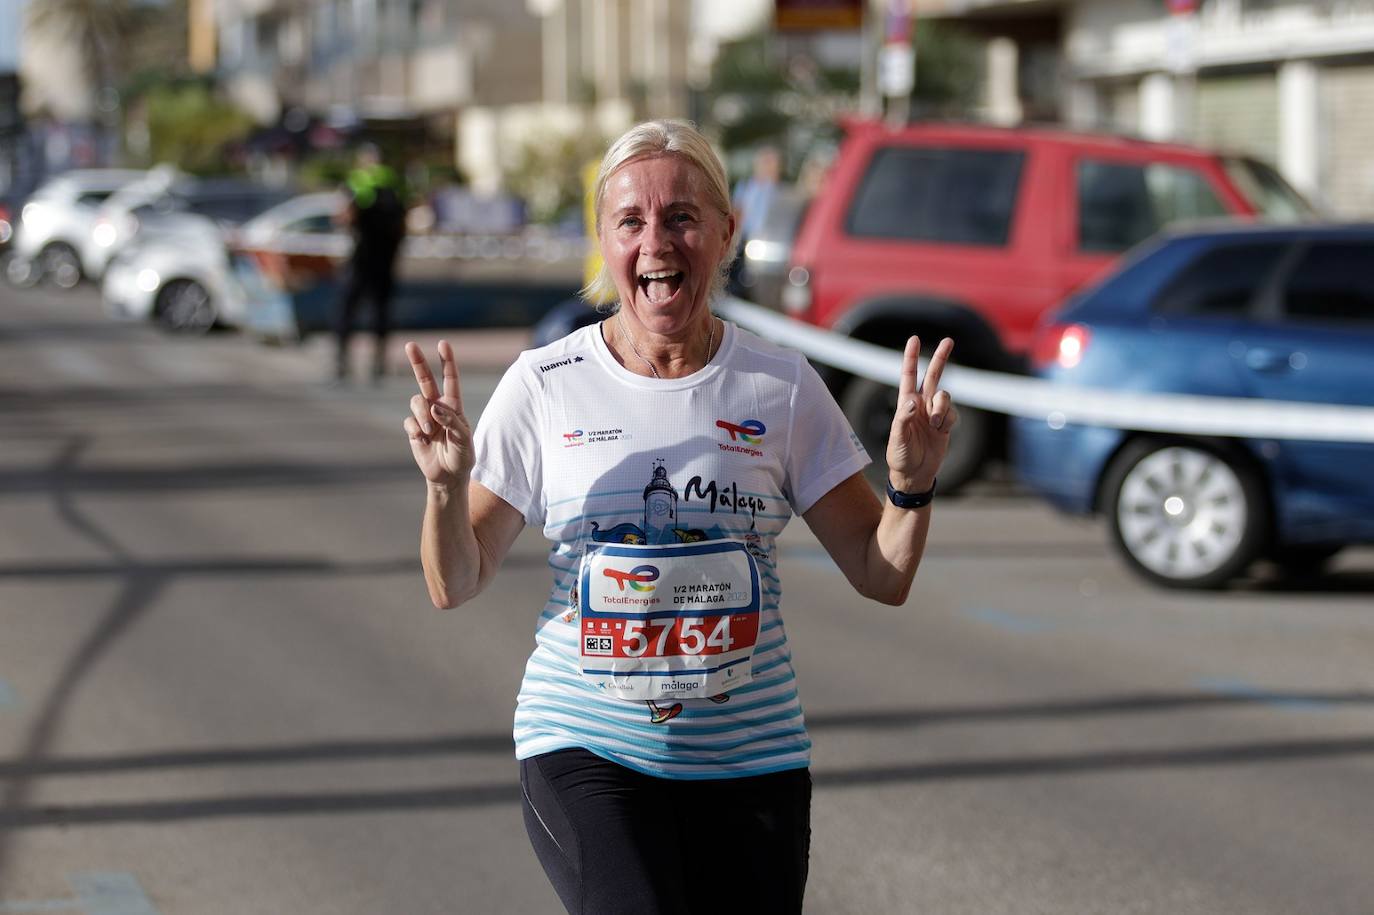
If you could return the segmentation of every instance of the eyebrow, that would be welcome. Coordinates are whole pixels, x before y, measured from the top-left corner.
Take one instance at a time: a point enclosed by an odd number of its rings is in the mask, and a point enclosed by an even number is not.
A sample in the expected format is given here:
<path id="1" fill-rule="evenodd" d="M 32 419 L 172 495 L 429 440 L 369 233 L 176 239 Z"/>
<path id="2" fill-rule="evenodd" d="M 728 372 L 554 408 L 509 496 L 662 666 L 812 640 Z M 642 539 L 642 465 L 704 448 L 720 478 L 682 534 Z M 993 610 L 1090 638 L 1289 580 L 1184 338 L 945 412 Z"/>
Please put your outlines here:
<path id="1" fill-rule="evenodd" d="M 696 210 L 701 209 L 702 205 L 689 200 L 674 200 L 665 205 L 665 209 L 689 209 Z M 642 209 L 639 205 L 626 205 L 612 211 L 610 215 L 615 216 L 638 211 Z"/>

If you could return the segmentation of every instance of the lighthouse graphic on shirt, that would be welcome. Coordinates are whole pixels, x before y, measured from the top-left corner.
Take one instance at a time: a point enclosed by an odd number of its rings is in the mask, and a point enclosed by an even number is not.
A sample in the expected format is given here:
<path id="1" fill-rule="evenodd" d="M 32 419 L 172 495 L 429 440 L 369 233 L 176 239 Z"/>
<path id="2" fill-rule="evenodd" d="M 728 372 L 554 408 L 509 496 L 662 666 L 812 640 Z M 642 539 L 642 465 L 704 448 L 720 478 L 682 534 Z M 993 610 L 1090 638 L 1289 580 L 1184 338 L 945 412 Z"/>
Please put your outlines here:
<path id="1" fill-rule="evenodd" d="M 643 510 L 639 523 L 623 522 L 609 528 L 602 528 L 599 522 L 591 522 L 590 539 L 595 542 L 641 545 L 661 545 L 696 542 L 723 537 L 723 533 L 716 527 L 709 531 L 698 528 L 684 528 L 679 526 L 679 493 L 670 480 L 661 460 L 654 463 L 650 479 L 643 491 Z"/>

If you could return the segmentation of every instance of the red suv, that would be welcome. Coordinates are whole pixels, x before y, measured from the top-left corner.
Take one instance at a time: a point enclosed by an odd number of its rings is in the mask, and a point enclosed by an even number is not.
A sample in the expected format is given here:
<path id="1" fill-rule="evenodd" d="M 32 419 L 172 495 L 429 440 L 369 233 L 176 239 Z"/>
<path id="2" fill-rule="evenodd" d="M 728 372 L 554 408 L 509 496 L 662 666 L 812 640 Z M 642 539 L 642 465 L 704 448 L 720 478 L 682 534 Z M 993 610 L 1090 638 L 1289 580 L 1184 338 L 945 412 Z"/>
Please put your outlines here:
<path id="1" fill-rule="evenodd" d="M 1173 221 L 1213 217 L 1299 219 L 1315 215 L 1310 206 L 1270 167 L 1253 159 L 1182 146 L 1057 130 L 926 123 L 896 129 L 874 122 L 845 123 L 846 134 L 827 179 L 805 214 L 793 247 L 781 304 L 792 316 L 863 340 L 897 348 L 913 332 L 930 346 L 946 335 L 956 338 L 955 360 L 971 367 L 1024 372 L 1035 325 L 1042 314 L 1111 266 L 1122 252 Z M 977 476 L 986 458 L 1005 449 L 1004 423 L 999 416 L 965 407 L 940 478 L 946 493 Z M 865 379 L 836 375 L 830 379 L 851 422 L 871 454 L 883 454 L 896 395 L 893 389 Z"/>

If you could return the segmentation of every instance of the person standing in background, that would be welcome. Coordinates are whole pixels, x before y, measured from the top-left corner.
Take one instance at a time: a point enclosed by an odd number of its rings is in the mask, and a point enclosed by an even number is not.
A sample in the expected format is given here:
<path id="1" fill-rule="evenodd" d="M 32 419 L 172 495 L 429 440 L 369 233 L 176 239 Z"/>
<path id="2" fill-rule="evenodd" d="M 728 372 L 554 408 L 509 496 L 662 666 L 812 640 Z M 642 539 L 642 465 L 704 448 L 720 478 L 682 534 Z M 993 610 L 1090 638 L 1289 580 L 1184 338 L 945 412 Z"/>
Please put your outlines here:
<path id="1" fill-rule="evenodd" d="M 738 182 L 732 194 L 731 203 L 738 228 L 738 244 L 729 270 L 728 285 L 732 293 L 743 293 L 742 276 L 744 246 L 761 231 L 765 216 L 779 189 L 782 167 L 781 153 L 775 146 L 765 145 L 755 151 L 751 175 Z"/>
<path id="2" fill-rule="evenodd" d="M 373 379 L 380 380 L 386 372 L 385 346 L 390 324 L 390 306 L 394 285 L 396 258 L 405 235 L 406 213 L 397 172 L 382 162 L 378 147 L 364 143 L 357 151 L 355 167 L 348 175 L 345 190 L 347 200 L 338 221 L 351 228 L 355 240 L 337 309 L 336 336 L 337 340 L 336 377 L 341 382 L 349 377 L 349 342 L 358 305 L 365 295 L 371 300 L 374 310 L 374 330 Z"/>

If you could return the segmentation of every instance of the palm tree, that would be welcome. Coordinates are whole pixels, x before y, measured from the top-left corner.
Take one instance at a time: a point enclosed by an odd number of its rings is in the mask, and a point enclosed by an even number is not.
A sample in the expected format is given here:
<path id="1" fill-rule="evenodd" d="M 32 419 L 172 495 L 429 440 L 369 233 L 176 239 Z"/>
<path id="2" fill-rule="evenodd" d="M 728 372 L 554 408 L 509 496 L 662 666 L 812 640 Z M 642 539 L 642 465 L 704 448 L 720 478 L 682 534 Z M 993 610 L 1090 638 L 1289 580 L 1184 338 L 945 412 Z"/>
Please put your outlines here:
<path id="1" fill-rule="evenodd" d="M 107 100 L 122 70 L 122 52 L 133 28 L 135 17 L 130 0 L 30 0 L 27 16 L 29 28 L 53 41 L 73 47 L 79 52 L 87 82 L 96 93 L 97 107 L 104 113 L 106 124 L 113 113 Z"/>

